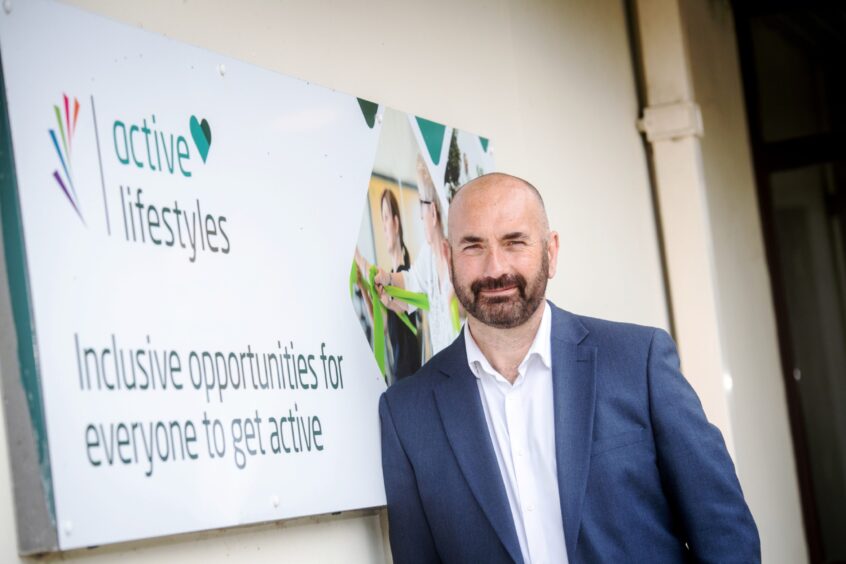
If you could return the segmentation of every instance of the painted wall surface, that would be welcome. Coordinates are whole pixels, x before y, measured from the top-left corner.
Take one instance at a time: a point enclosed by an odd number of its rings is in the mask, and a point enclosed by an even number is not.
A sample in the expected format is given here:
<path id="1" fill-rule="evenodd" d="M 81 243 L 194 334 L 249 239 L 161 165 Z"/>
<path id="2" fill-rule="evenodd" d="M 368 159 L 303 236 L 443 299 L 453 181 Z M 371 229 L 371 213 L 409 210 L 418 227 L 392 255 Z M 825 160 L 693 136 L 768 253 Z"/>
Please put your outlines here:
<path id="1" fill-rule="evenodd" d="M 727 1 L 708 2 L 685 0 L 681 4 L 686 28 L 695 95 L 703 116 L 704 135 L 701 140 L 702 160 L 712 232 L 721 337 L 726 363 L 725 369 L 733 382 L 728 398 L 738 475 L 761 535 L 763 562 L 799 563 L 807 560 L 799 496 L 778 347 L 769 276 L 764 249 L 747 130 L 733 20 Z"/>
<path id="2" fill-rule="evenodd" d="M 545 197 L 552 226 L 562 234 L 559 272 L 548 293 L 558 305 L 580 313 L 667 327 L 667 314 L 644 150 L 635 126 L 638 109 L 622 2 L 484 0 L 419 2 L 375 0 L 354 4 L 341 2 L 174 2 L 116 3 L 103 0 L 76 0 L 72 4 L 231 57 L 485 135 L 494 141 L 498 169 L 523 176 L 538 186 Z M 243 561 L 385 562 L 384 531 L 378 515 L 355 515 L 192 535 L 69 554 L 73 560 Z M 0 444 L 0 561 L 14 561 L 16 556 L 7 446 Z M 151 88 L 167 90 L 168 84 L 154 84 Z"/>

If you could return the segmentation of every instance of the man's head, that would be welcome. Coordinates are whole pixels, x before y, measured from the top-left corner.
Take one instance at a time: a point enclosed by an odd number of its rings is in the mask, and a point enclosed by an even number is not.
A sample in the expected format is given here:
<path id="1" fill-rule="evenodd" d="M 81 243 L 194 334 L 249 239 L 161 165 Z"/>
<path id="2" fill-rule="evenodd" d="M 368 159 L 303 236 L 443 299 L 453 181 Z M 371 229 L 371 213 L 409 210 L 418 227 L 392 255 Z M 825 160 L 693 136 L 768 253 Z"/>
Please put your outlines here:
<path id="1" fill-rule="evenodd" d="M 450 259 L 452 281 L 457 297 L 469 315 L 484 324 L 499 328 L 517 327 L 529 320 L 543 302 L 547 281 L 555 275 L 559 242 L 557 232 L 550 231 L 542 198 L 536 188 L 521 178 L 499 173 L 482 176 L 466 184 L 457 192 L 450 207 L 447 249 Z"/>

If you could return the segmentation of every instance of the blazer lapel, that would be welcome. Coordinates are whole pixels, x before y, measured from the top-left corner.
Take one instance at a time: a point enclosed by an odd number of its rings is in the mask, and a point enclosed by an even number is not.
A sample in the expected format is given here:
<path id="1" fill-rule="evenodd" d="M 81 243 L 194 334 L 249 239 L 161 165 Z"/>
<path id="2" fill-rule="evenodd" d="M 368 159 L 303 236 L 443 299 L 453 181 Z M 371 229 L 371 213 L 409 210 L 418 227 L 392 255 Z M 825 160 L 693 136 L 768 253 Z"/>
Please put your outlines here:
<path id="1" fill-rule="evenodd" d="M 552 345 L 552 358 L 554 409 L 554 425 L 559 493 L 568 557 L 571 562 L 575 562 L 575 550 L 578 538 L 582 504 L 587 483 L 592 441 L 596 386 L 595 378 L 596 348 L 579 344 L 587 334 L 587 329 L 571 314 L 552 306 L 553 312 Z"/>
<path id="2" fill-rule="evenodd" d="M 507 496 L 488 429 L 475 377 L 468 366 L 462 332 L 444 356 L 441 369 L 447 376 L 434 390 L 437 405 L 448 440 L 464 476 L 474 496 L 511 557 L 517 563 L 522 563 L 522 556 Z"/>

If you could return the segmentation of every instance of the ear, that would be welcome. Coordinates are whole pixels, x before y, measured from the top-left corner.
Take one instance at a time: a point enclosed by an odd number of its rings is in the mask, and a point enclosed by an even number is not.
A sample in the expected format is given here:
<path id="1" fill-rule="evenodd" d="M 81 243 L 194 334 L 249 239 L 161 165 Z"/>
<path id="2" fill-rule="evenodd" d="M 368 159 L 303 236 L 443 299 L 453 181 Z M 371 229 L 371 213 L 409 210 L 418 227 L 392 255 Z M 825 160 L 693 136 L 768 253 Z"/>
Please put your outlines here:
<path id="1" fill-rule="evenodd" d="M 548 256 L 549 266 L 548 278 L 552 279 L 555 275 L 557 271 L 557 260 L 559 248 L 559 234 L 555 231 L 551 231 L 549 237 L 546 251 Z"/>

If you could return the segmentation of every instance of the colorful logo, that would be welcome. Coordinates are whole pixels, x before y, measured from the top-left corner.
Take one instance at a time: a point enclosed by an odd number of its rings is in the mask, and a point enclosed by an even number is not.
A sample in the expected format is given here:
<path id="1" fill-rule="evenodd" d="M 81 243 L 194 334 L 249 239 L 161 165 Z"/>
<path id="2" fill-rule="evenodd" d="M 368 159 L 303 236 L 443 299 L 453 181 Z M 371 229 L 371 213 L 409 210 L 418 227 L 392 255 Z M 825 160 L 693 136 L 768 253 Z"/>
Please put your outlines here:
<path id="1" fill-rule="evenodd" d="M 80 106 L 78 100 L 74 96 L 72 109 L 68 96 L 63 93 L 63 112 L 57 104 L 53 106 L 57 124 L 57 129 L 50 129 L 49 133 L 61 165 L 61 170 L 54 170 L 53 174 L 54 178 L 81 220 L 85 224 L 79 205 L 79 200 L 73 182 L 71 162 L 73 136 L 75 132 Z"/>

